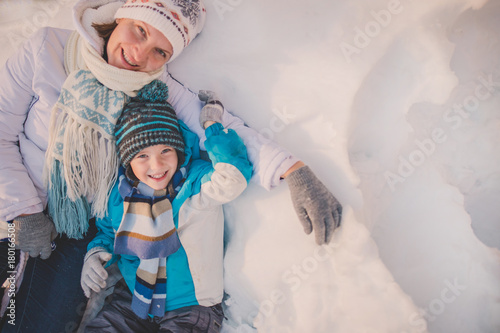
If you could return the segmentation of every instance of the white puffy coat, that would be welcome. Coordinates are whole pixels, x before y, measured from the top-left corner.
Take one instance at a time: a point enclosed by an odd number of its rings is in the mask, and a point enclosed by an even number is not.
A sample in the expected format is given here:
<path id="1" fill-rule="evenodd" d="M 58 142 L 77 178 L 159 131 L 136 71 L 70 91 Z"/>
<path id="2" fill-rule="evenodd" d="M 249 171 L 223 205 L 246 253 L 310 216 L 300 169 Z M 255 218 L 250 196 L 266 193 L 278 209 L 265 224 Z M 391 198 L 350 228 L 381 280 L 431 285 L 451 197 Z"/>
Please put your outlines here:
<path id="1" fill-rule="evenodd" d="M 30 214 L 42 211 L 46 204 L 46 191 L 43 184 L 42 176 L 45 152 L 47 147 L 49 122 L 52 108 L 59 96 L 60 89 L 67 76 L 64 67 L 63 55 L 64 47 L 71 31 L 57 28 L 43 28 L 32 36 L 29 40 L 8 59 L 5 65 L 0 71 L 0 221 L 8 221 L 22 214 Z M 254 175 L 252 180 L 269 189 L 279 184 L 281 175 L 298 160 L 292 155 L 272 142 L 261 142 L 255 139 L 259 134 L 244 125 L 243 121 L 225 111 L 223 122 L 224 127 L 234 129 L 243 139 L 248 149 L 250 159 L 254 166 Z M 204 134 L 199 124 L 199 115 L 202 105 L 197 96 L 165 72 L 161 78 L 169 87 L 169 100 L 182 120 L 204 141 Z M 0 229 L 5 228 L 5 224 L 1 223 Z M 0 232 L 0 238 L 6 234 Z"/>

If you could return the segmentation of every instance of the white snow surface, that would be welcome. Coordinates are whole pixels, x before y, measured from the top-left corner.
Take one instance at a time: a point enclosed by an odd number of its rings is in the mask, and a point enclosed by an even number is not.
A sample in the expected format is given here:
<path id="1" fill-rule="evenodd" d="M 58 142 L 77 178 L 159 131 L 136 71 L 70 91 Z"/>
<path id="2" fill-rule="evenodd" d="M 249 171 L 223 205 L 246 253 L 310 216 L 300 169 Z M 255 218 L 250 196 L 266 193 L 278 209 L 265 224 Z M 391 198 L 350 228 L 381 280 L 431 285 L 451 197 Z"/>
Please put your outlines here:
<path id="1" fill-rule="evenodd" d="M 500 130 L 500 0 L 440 0 L 432 1 L 398 0 L 308 1 L 284 0 L 206 0 L 208 15 L 205 30 L 168 68 L 175 77 L 193 90 L 208 89 L 216 91 L 227 108 L 260 133 L 260 140 L 273 139 L 307 163 L 344 206 L 343 222 L 328 245 L 316 246 L 313 235 L 306 235 L 295 215 L 286 182 L 270 192 L 253 183 L 237 200 L 225 206 L 225 314 L 224 332 L 404 333 L 408 332 L 457 333 L 500 332 Z M 1 0 L 0 5 L 1 46 L 0 59 L 2 65 L 14 48 L 42 25 L 72 28 L 70 13 L 75 0 L 25 1 Z"/>

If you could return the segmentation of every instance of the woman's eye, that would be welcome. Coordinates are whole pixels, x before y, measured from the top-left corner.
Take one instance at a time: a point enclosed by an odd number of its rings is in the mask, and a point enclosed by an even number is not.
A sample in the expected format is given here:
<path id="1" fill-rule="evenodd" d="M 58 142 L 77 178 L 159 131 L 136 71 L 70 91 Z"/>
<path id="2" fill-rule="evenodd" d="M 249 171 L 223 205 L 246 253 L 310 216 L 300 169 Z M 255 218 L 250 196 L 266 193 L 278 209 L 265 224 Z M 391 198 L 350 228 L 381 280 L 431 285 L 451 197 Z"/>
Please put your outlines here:
<path id="1" fill-rule="evenodd" d="M 141 34 L 145 37 L 146 35 L 146 33 L 144 29 L 140 26 L 138 26 L 138 28 Z"/>
<path id="2" fill-rule="evenodd" d="M 162 57 L 166 58 L 167 57 L 166 53 L 162 50 L 161 49 L 157 49 L 157 51 Z"/>

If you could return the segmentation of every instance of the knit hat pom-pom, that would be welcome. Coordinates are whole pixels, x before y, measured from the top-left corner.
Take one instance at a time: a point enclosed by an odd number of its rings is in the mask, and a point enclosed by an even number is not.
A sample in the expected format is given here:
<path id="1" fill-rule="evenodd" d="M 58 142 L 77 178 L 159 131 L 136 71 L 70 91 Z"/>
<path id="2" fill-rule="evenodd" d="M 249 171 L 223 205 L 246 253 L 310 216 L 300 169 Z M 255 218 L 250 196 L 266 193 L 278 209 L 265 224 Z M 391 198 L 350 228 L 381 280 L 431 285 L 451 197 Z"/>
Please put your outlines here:
<path id="1" fill-rule="evenodd" d="M 134 99 L 139 100 L 154 102 L 166 101 L 168 97 L 168 86 L 163 82 L 159 80 L 155 80 L 148 84 L 138 91 L 137 95 Z"/>

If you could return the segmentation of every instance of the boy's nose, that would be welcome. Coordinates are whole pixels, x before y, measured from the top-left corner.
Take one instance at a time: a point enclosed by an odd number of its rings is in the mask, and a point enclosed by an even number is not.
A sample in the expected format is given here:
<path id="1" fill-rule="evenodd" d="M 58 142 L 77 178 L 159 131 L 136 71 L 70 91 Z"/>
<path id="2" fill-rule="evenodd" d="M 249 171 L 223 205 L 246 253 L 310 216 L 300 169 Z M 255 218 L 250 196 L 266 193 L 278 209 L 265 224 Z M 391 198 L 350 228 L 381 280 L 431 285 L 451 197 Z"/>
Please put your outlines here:
<path id="1" fill-rule="evenodd" d="M 162 168 L 163 167 L 163 163 L 160 158 L 153 157 L 151 160 L 150 168 L 153 170 L 158 170 Z"/>

